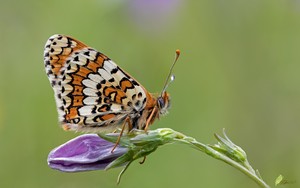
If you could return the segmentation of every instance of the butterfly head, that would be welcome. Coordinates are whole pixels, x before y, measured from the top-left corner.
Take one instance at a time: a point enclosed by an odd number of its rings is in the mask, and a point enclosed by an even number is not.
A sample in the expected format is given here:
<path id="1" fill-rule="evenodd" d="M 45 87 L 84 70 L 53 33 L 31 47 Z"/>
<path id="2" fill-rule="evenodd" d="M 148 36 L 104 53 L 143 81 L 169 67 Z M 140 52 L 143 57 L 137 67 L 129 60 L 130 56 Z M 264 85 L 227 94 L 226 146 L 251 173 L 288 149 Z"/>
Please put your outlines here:
<path id="1" fill-rule="evenodd" d="M 167 114 L 168 110 L 170 107 L 170 97 L 168 93 L 166 92 L 165 91 L 162 95 L 157 98 L 157 108 L 158 106 L 159 115 L 163 115 Z"/>

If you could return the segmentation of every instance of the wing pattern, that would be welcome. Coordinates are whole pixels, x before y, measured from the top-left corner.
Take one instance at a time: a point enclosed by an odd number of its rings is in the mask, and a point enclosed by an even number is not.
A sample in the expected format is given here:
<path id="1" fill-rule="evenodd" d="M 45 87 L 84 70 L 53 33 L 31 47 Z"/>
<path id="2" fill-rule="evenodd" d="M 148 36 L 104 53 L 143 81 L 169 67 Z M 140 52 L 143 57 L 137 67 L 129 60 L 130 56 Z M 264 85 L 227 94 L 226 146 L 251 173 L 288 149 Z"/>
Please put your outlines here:
<path id="1" fill-rule="evenodd" d="M 78 131 L 93 132 L 109 130 L 110 131 L 119 126 L 127 116 L 135 116 L 144 109 L 147 101 L 148 92 L 133 78 L 106 56 L 94 49 L 87 46 L 81 42 L 70 37 L 62 35 L 54 35 L 48 39 L 45 46 L 44 57 L 45 68 L 50 82 L 54 90 L 57 107 L 60 121 L 65 129 L 69 129 Z"/>

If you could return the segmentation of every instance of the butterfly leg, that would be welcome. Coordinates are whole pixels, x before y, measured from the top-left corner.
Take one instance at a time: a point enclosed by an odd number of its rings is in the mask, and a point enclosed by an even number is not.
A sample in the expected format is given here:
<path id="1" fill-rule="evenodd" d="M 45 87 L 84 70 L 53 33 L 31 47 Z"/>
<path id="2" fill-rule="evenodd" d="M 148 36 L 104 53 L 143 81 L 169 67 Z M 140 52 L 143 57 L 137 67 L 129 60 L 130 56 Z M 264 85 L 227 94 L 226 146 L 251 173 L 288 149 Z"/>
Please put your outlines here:
<path id="1" fill-rule="evenodd" d="M 145 125 L 144 131 L 147 133 L 148 128 L 151 120 L 152 120 L 153 116 L 157 111 L 157 107 L 154 107 L 149 117 L 146 122 L 146 127 Z"/>
<path id="2" fill-rule="evenodd" d="M 145 162 L 146 158 L 146 156 L 144 156 L 143 160 L 138 163 L 143 164 Z"/>
<path id="3" fill-rule="evenodd" d="M 122 126 L 122 128 L 118 138 L 112 150 L 111 151 L 112 154 L 113 152 L 118 145 L 122 136 L 123 133 L 125 129 L 126 123 L 128 126 L 129 130 L 133 128 L 132 127 L 130 120 L 130 118 L 131 117 L 127 116 Z"/>

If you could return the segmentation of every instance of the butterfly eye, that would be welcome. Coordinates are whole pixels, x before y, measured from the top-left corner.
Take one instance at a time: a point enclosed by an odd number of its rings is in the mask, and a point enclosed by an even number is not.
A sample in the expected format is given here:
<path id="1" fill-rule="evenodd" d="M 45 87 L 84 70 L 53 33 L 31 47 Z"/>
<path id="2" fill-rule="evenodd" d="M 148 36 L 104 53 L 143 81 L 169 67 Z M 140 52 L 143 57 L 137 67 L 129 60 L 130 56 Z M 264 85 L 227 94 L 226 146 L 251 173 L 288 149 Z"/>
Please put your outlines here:
<path id="1" fill-rule="evenodd" d="M 165 103 L 162 97 L 159 97 L 158 100 L 158 102 L 157 102 L 160 109 L 162 109 L 165 105 Z"/>

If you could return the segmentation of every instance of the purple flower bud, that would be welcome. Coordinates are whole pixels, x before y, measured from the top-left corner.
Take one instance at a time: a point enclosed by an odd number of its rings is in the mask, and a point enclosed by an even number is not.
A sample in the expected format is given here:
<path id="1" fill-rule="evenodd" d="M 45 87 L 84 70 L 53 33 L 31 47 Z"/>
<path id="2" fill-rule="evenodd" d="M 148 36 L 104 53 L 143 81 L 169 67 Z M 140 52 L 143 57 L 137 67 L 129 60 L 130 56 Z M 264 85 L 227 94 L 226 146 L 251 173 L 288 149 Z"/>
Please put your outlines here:
<path id="1" fill-rule="evenodd" d="M 54 149 L 49 153 L 48 158 L 48 164 L 51 168 L 66 172 L 75 172 L 95 170 L 102 170 L 113 161 L 124 154 L 129 150 L 123 147 L 118 146 L 113 153 L 111 153 L 114 143 L 109 142 L 101 138 L 96 134 L 86 134 L 77 137 Z M 122 164 L 125 165 L 126 163 Z"/>

